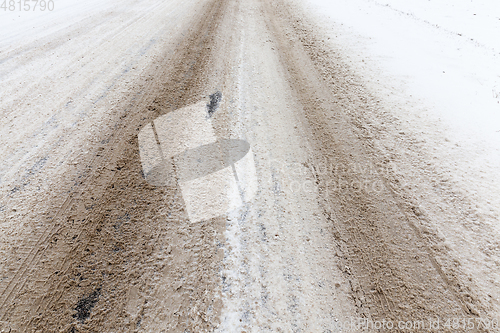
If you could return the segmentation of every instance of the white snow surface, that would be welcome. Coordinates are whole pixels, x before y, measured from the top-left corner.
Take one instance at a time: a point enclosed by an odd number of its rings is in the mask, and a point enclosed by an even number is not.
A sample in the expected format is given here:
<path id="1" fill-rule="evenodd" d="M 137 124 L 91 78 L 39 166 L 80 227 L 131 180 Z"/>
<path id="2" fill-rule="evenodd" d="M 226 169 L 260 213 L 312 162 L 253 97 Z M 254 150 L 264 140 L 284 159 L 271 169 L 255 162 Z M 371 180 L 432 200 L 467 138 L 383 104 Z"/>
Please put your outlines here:
<path id="1" fill-rule="evenodd" d="M 11 48 L 17 45 L 22 45 L 28 42 L 37 40 L 57 31 L 62 30 L 82 20 L 90 17 L 94 14 L 109 10 L 116 8 L 117 2 L 113 0 L 106 0 L 102 1 L 92 0 L 88 1 L 66 0 L 53 0 L 54 8 L 51 10 L 46 9 L 42 11 L 40 7 L 33 9 L 34 3 L 30 3 L 30 10 L 26 11 L 24 9 L 20 11 L 18 1 L 13 11 L 0 9 L 0 48 L 9 47 Z"/>
<path id="2" fill-rule="evenodd" d="M 500 231 L 499 215 L 500 207 L 500 1 L 490 0 L 302 0 L 304 5 L 323 28 L 332 43 L 346 54 L 352 67 L 371 89 L 377 91 L 397 118 L 403 121 L 410 132 L 420 135 L 428 144 L 427 148 L 437 163 L 449 170 L 452 178 L 475 202 L 480 213 Z"/>

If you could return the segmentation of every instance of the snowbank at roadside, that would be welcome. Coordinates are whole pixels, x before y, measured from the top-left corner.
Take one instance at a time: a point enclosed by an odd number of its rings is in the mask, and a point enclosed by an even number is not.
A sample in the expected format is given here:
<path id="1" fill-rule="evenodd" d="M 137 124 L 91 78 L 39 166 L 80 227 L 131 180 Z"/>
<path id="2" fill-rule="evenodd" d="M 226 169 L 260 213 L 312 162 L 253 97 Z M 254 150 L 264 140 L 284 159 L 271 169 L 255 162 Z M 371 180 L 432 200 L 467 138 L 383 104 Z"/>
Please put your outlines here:
<path id="1" fill-rule="evenodd" d="M 407 189 L 412 193 L 439 234 L 450 254 L 469 278 L 473 278 L 478 293 L 495 318 L 500 315 L 500 250 L 498 246 L 500 235 L 500 37 L 500 2 L 491 0 L 299 0 L 308 10 L 325 36 L 371 93 L 379 97 L 384 119 L 378 119 L 376 114 L 368 118 L 386 131 L 376 144 L 395 155 L 401 165 L 401 176 Z"/>
<path id="2" fill-rule="evenodd" d="M 386 103 L 393 104 L 392 112 L 414 133 L 419 134 L 429 142 L 428 150 L 432 152 L 438 163 L 450 170 L 453 178 L 478 203 L 478 210 L 500 230 L 500 39 L 500 3 L 494 0 L 466 1 L 443 0 L 437 1 L 379 0 L 304 0 L 304 4 L 316 17 L 333 43 L 345 53 L 351 65 L 371 89 L 386 97 Z"/>

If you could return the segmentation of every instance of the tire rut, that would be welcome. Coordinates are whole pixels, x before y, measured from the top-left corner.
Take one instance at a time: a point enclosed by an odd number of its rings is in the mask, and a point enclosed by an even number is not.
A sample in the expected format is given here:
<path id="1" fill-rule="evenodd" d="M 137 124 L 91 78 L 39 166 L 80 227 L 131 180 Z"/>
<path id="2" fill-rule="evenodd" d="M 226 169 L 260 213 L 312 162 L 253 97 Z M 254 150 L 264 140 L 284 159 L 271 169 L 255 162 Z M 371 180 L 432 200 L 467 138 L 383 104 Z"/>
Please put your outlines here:
<path id="1" fill-rule="evenodd" d="M 220 307 L 216 302 L 219 258 L 215 242 L 218 223 L 190 224 L 184 211 L 184 204 L 178 188 L 156 188 L 146 183 L 142 176 L 138 149 L 137 134 L 140 128 L 158 116 L 206 98 L 211 91 L 206 85 L 216 32 L 225 8 L 226 0 L 212 0 L 204 3 L 192 20 L 193 24 L 189 27 L 172 54 L 166 51 L 164 57 L 152 64 L 151 75 L 137 93 L 124 106 L 125 111 L 116 122 L 113 134 L 82 170 L 79 183 L 64 201 L 60 209 L 49 220 L 50 224 L 39 233 L 35 244 L 25 244 L 29 251 L 12 279 L 0 296 L 0 321 L 9 322 L 13 331 L 41 332 L 68 331 L 134 331 L 141 327 L 146 309 L 153 307 L 156 301 L 154 282 L 159 279 L 170 280 L 173 289 L 168 297 L 178 298 L 182 289 L 181 301 L 171 324 L 174 329 L 206 330 L 216 324 Z M 98 289 L 99 296 L 84 316 L 78 316 L 78 310 L 89 295 L 94 295 Z M 190 262 L 195 256 L 200 264 L 186 267 L 184 260 Z M 128 305 L 135 302 L 135 310 Z"/>
<path id="2" fill-rule="evenodd" d="M 341 59 L 337 52 L 328 52 L 323 44 L 311 31 L 302 18 L 297 16 L 292 7 L 279 2 L 271 4 L 263 3 L 269 29 L 274 32 L 283 66 L 288 72 L 288 80 L 303 108 L 304 123 L 309 132 L 311 158 L 309 167 L 315 176 L 320 193 L 325 216 L 331 223 L 332 232 L 337 240 L 337 255 L 344 261 L 341 269 L 351 284 L 351 291 L 360 316 L 377 320 L 398 320 L 425 321 L 432 318 L 468 318 L 477 319 L 484 311 L 479 301 L 469 294 L 458 290 L 459 282 L 445 272 L 431 249 L 433 241 L 430 237 L 423 236 L 420 227 L 418 208 L 395 191 L 395 187 L 403 194 L 390 168 L 390 160 L 379 157 L 373 143 L 359 132 L 359 114 L 376 105 L 375 98 L 369 95 Z"/>

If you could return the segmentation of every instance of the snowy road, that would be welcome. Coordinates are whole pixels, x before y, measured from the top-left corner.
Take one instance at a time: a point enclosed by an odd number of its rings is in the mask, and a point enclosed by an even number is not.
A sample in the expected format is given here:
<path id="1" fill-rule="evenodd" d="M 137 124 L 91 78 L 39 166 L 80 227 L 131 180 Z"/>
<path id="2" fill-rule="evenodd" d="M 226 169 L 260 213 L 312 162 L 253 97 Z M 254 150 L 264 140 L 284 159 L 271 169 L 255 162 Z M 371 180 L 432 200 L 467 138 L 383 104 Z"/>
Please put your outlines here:
<path id="1" fill-rule="evenodd" d="M 487 69 L 497 64 L 495 39 L 479 38 L 481 30 L 468 30 L 481 45 L 468 45 L 470 58 L 480 49 L 484 63 L 470 69 L 453 57 L 451 37 L 430 41 L 445 48 L 437 55 L 412 58 L 406 52 L 390 52 L 392 43 L 405 34 L 389 34 L 402 26 L 419 38 L 432 36 L 427 9 L 379 5 L 377 1 L 313 1 L 213 0 L 56 2 L 53 12 L 0 12 L 0 81 L 0 332 L 314 332 L 363 331 L 349 324 L 356 317 L 375 323 L 415 323 L 405 331 L 451 331 L 445 325 L 430 327 L 430 320 L 461 320 L 468 324 L 452 331 L 498 331 L 489 320 L 500 318 L 499 184 L 490 180 L 498 175 L 498 148 L 494 118 L 498 96 L 486 101 L 482 91 L 458 104 L 484 102 L 470 134 L 459 136 L 470 115 L 465 107 L 460 109 L 461 121 L 455 121 L 443 104 L 454 96 L 432 93 L 444 84 L 454 81 L 456 89 L 477 87 L 465 79 L 476 72 L 482 86 L 497 88 Z M 450 59 L 460 80 L 436 78 L 426 71 Z M 407 61 L 414 62 L 420 70 L 409 70 Z M 445 21 L 448 33 L 457 27 Z M 435 85 L 426 90 L 426 78 Z"/>

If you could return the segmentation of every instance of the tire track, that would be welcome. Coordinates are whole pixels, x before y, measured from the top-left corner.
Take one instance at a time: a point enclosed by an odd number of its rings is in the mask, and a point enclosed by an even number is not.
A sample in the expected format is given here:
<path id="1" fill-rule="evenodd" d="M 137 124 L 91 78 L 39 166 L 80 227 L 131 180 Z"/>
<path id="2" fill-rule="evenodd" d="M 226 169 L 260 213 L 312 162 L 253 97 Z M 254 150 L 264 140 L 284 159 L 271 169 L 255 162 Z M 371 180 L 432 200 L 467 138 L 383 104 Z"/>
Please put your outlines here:
<path id="1" fill-rule="evenodd" d="M 130 103 L 116 124 L 117 131 L 108 139 L 109 143 L 88 163 L 83 172 L 86 176 L 64 201 L 61 207 L 53 217 L 53 224 L 42 232 L 7 286 L 0 296 L 1 321 L 10 321 L 14 320 L 28 331 L 36 330 L 53 331 L 67 319 L 52 317 L 54 309 L 65 295 L 75 293 L 74 286 L 67 285 L 75 266 L 85 262 L 84 255 L 79 257 L 92 242 L 96 242 L 97 230 L 102 227 L 109 207 L 115 204 L 105 197 L 111 187 L 127 186 L 130 179 L 122 175 L 127 172 L 139 182 L 140 168 L 137 164 L 137 145 L 135 137 L 138 129 L 159 115 L 199 100 L 207 90 L 203 78 L 206 77 L 207 68 L 212 52 L 210 46 L 213 41 L 218 22 L 224 12 L 224 1 L 212 0 L 203 5 L 193 18 L 194 23 L 178 46 L 173 54 L 168 54 L 161 60 L 153 65 L 151 78 L 145 80 L 143 88 L 132 97 Z M 51 278 L 46 280 L 43 288 L 33 288 L 31 278 L 42 268 L 41 259 L 48 256 L 55 261 L 61 261 Z M 65 234 L 71 235 L 71 229 L 75 225 L 67 226 L 70 219 L 85 221 L 79 224 L 77 235 L 71 239 L 59 240 L 59 243 L 74 244 L 69 251 L 58 252 L 64 245 L 49 247 L 50 240 Z M 37 299 L 30 307 L 29 314 L 16 317 L 24 311 L 14 299 L 25 296 L 25 290 L 31 290 L 41 293 L 40 289 L 44 290 L 41 296 L 32 295 L 26 296 L 32 300 Z M 77 207 L 87 204 L 98 212 L 89 213 L 87 209 L 82 210 Z M 127 170 L 127 165 L 133 161 L 134 168 Z M 156 199 L 156 205 L 161 204 L 163 196 Z M 71 308 L 65 308 L 63 312 L 73 312 Z M 105 239 L 98 241 L 107 243 Z M 124 288 L 130 287 L 125 283 Z"/>
<path id="2" fill-rule="evenodd" d="M 416 224 L 418 220 L 413 205 L 394 192 L 395 183 L 391 174 L 367 174 L 360 166 L 366 164 L 383 165 L 390 161 L 380 160 L 372 145 L 357 134 L 356 118 L 359 113 L 375 104 L 365 92 L 338 55 L 334 53 L 336 63 L 332 63 L 329 52 L 322 49 L 323 44 L 315 38 L 291 7 L 278 3 L 264 3 L 269 29 L 274 32 L 283 65 L 288 71 L 289 81 L 304 109 L 304 118 L 311 143 L 311 167 L 321 192 L 323 208 L 338 242 L 338 255 L 343 258 L 345 276 L 351 281 L 352 291 L 360 315 L 377 320 L 426 320 L 430 318 L 478 318 L 479 314 L 474 308 L 482 309 L 478 303 L 469 305 L 455 286 L 459 284 L 445 274 L 430 248 L 432 241 L 425 239 Z M 366 191 L 362 186 L 362 180 L 383 185 L 379 191 Z M 339 191 L 338 184 L 349 184 Z M 317 171 L 327 166 L 323 172 Z"/>

